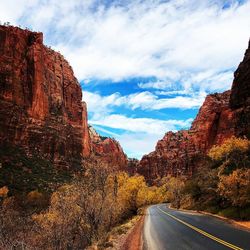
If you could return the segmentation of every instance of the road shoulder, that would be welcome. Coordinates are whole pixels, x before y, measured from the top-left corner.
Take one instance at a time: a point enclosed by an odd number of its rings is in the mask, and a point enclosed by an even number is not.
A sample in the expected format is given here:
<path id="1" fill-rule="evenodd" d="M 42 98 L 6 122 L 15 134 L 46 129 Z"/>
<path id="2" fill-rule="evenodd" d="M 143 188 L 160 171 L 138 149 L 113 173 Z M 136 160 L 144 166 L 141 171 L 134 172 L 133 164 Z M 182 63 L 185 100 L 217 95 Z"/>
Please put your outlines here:
<path id="1" fill-rule="evenodd" d="M 207 215 L 211 216 L 224 221 L 232 225 L 237 228 L 245 230 L 250 232 L 250 221 L 239 221 L 231 219 L 215 214 L 210 213 L 205 211 L 196 210 L 182 209 L 177 209 L 170 206 L 166 206 L 170 209 L 173 210 L 186 212 L 191 213 L 196 213 L 200 214 Z"/>
<path id="2" fill-rule="evenodd" d="M 143 236 L 143 230 L 145 215 L 141 215 L 139 219 L 135 225 L 128 234 L 123 244 L 120 249 L 123 250 L 138 250 L 142 249 L 143 245 L 142 234 Z"/>

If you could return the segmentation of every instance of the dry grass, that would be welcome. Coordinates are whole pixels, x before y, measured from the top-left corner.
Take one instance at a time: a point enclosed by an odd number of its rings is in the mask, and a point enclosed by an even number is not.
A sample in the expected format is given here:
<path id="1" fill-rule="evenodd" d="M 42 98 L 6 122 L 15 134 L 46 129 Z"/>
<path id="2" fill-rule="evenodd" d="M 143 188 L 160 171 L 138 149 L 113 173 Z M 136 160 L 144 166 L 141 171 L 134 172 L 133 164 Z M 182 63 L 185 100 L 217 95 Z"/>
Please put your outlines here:
<path id="1" fill-rule="evenodd" d="M 107 249 L 111 250 L 120 249 L 135 226 L 141 217 L 142 216 L 136 215 L 124 223 L 119 225 L 115 227 L 111 230 L 106 237 L 95 243 L 87 248 L 87 250 L 96 250 Z"/>

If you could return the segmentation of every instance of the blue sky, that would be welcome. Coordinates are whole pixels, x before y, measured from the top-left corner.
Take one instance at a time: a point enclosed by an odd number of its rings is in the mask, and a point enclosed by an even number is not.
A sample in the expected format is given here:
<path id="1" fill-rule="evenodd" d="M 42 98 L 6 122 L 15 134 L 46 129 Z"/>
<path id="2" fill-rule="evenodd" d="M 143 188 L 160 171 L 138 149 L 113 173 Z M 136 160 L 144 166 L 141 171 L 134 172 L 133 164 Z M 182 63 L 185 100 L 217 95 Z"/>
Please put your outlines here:
<path id="1" fill-rule="evenodd" d="M 93 125 L 100 134 L 116 138 L 121 144 L 128 156 L 140 158 L 144 154 L 154 150 L 155 144 L 167 131 L 185 129 L 189 127 L 206 95 L 210 93 L 221 92 L 230 88 L 234 71 L 243 57 L 250 35 L 250 1 L 242 1 L 204 0 L 200 1 L 188 0 L 165 1 L 155 0 L 116 0 L 112 1 L 90 0 L 76 0 L 72 1 L 64 0 L 0 0 L 0 19 L 2 23 L 8 21 L 12 24 L 30 28 L 35 31 L 43 31 L 45 44 L 62 53 L 72 66 L 83 90 L 83 100 L 87 102 L 89 114 L 89 123 Z"/>

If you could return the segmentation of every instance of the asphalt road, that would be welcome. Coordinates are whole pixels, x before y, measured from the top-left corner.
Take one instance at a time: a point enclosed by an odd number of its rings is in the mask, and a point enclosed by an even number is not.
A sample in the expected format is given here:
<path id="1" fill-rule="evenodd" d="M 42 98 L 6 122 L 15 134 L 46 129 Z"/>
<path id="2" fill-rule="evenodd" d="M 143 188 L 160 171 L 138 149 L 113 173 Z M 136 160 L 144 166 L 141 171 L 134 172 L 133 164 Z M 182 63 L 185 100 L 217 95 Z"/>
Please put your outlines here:
<path id="1" fill-rule="evenodd" d="M 233 249 L 235 250 L 246 249 L 250 250 L 250 232 L 248 231 L 242 230 L 222 220 L 212 217 L 214 216 L 205 215 L 193 212 L 186 212 L 170 209 L 164 204 L 151 206 L 147 210 L 147 214 L 145 220 L 143 236 L 143 250 L 185 250 L 189 249 L 196 250 L 224 250 Z"/>

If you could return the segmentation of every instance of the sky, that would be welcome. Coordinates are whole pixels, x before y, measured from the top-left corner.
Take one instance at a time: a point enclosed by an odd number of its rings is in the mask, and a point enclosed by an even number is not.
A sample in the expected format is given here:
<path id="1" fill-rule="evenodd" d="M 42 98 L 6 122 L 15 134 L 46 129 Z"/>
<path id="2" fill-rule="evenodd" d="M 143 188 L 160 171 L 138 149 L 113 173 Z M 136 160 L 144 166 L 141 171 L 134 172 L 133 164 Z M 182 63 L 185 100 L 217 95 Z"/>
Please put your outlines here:
<path id="1" fill-rule="evenodd" d="M 176 131 L 189 128 L 207 94 L 224 91 L 230 88 L 233 80 L 233 73 L 242 59 L 250 37 L 250 1 L 237 0 L 171 0 L 165 1 L 161 0 L 59 0 L 0 0 L 0 23 L 8 22 L 15 25 L 44 33 L 44 43 L 57 51 L 61 52 L 71 65 L 82 88 L 83 100 L 87 103 L 89 123 L 102 135 L 112 137 L 118 140 L 128 156 L 138 158 L 154 150 L 157 140 L 161 139 L 168 130 Z"/>

